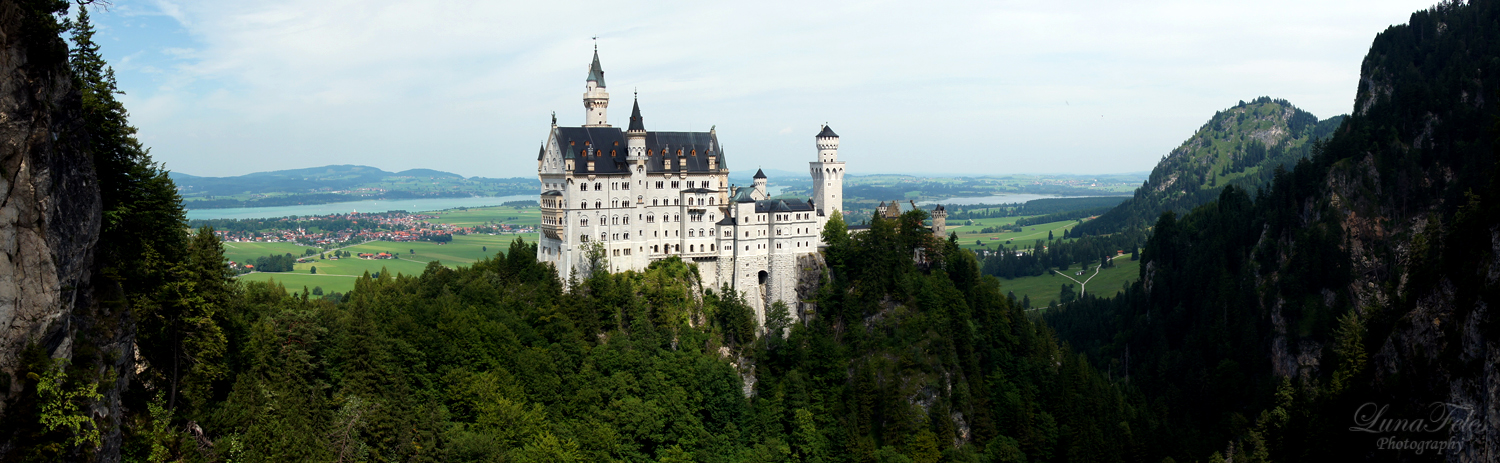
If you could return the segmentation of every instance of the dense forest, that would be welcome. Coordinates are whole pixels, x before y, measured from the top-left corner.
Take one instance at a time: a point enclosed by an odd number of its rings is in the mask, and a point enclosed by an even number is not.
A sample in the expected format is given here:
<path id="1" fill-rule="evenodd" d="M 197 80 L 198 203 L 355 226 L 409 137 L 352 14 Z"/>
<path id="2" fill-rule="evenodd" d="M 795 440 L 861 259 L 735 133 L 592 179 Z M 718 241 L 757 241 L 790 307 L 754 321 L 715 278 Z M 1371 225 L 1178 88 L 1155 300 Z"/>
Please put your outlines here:
<path id="1" fill-rule="evenodd" d="M 1251 192 L 1231 186 L 1184 216 L 1169 212 L 1158 218 L 1144 251 L 1140 281 L 1112 300 L 1089 297 L 1045 315 L 1059 336 L 1101 368 L 1129 371 L 1130 381 L 1174 426 L 1147 446 L 1184 449 L 1190 455 L 1218 454 L 1236 461 L 1423 460 L 1494 461 L 1500 436 L 1495 424 L 1498 319 L 1486 309 L 1500 303 L 1500 243 L 1494 240 L 1500 223 L 1500 112 L 1492 102 L 1500 97 L 1500 6 L 1492 1 L 1440 4 L 1379 35 L 1365 60 L 1355 113 L 1292 169 L 1275 169 L 1268 187 Z M 1399 419 L 1423 426 L 1389 426 Z"/>
<path id="2" fill-rule="evenodd" d="M 93 311 L 65 318 L 79 325 L 65 356 L 52 356 L 59 339 L 40 339 L 24 348 L 16 374 L 1 375 L 0 461 L 324 461 L 1095 462 L 1421 460 L 1494 461 L 1500 325 L 1488 309 L 1500 303 L 1500 79 L 1500 6 L 1489 0 L 1438 5 L 1379 35 L 1364 62 L 1355 111 L 1317 142 L 1322 123 L 1293 111 L 1290 118 L 1308 138 L 1305 153 L 1284 167 L 1266 165 L 1265 183 L 1255 187 L 1229 182 L 1192 210 L 1155 215 L 1152 228 L 1130 227 L 1033 250 L 1032 262 L 980 261 L 953 237 L 933 236 L 920 209 L 850 235 L 836 212 L 821 236 L 826 244 L 796 306 L 773 304 L 762 320 L 734 291 L 703 286 L 692 263 L 666 258 L 639 272 L 607 273 L 599 262 L 567 285 L 519 239 L 504 252 L 456 270 L 432 262 L 421 275 L 366 274 L 350 293 L 317 298 L 275 284 L 234 281 L 212 227 L 189 228 L 174 182 L 135 137 L 85 8 L 65 19 L 66 1 L 4 1 L 0 26 L 24 32 L 28 69 L 59 68 L 81 127 L 58 137 L 84 146 L 97 174 L 101 212 Z M 1139 281 L 1109 300 L 1089 295 L 1038 316 L 1004 295 L 1001 265 L 1018 269 L 1091 261 L 1128 243 L 1144 243 Z M 1356 432 L 1365 404 L 1374 404 L 1390 418 L 1428 417 L 1435 402 L 1445 414 L 1437 431 Z M 1385 450 L 1390 440 L 1459 442 L 1458 449 Z M 1250 168 L 1229 161 L 1214 170 L 1249 178 Z M 1245 142 L 1246 153 L 1270 159 L 1274 146 Z"/>

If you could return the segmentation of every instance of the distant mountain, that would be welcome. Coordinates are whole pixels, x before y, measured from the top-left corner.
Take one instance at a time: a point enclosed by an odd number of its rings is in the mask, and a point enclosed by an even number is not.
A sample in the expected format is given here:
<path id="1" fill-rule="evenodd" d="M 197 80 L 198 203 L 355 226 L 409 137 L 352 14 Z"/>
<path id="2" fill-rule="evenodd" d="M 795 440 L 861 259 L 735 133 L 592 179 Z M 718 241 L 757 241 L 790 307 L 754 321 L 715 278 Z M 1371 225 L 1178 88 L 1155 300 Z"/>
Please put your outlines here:
<path id="1" fill-rule="evenodd" d="M 1329 138 L 1342 122 L 1345 116 L 1337 116 L 1321 121 L 1312 114 L 1297 108 L 1285 100 L 1262 97 L 1248 103 L 1242 101 L 1234 107 L 1218 112 L 1191 137 L 1161 160 L 1143 186 L 1137 189 L 1133 197 L 1105 214 L 1074 229 L 1075 233 L 1098 235 L 1150 224 L 1163 212 L 1171 210 L 1180 214 L 1215 199 L 1224 186 L 1233 185 L 1253 191 L 1267 185 L 1278 167 L 1288 168 L 1311 154 L 1314 142 Z"/>
<path id="2" fill-rule="evenodd" d="M 410 169 L 393 174 L 396 176 L 421 177 L 438 178 L 456 178 L 461 179 L 466 177 L 457 174 L 429 169 Z"/>
<path id="3" fill-rule="evenodd" d="M 298 204 L 315 204 L 366 199 L 386 199 L 430 197 L 503 196 L 534 191 L 535 178 L 494 179 L 477 177 L 469 178 L 457 174 L 429 169 L 412 169 L 399 172 L 389 172 L 375 167 L 356 165 L 331 165 L 320 167 L 262 172 L 230 177 L 204 177 L 174 172 L 170 174 L 184 199 L 184 203 L 189 209 L 274 206 Z"/>

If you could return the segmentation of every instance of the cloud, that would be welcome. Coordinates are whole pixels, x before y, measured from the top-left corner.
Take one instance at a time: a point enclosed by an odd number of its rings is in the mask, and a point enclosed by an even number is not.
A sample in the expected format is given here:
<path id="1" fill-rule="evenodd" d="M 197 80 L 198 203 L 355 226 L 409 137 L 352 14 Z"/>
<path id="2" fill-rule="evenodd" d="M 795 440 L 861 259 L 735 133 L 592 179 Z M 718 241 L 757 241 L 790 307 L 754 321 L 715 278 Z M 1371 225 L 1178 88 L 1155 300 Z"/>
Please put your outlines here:
<path id="1" fill-rule="evenodd" d="M 119 0 L 117 13 L 170 18 L 182 32 L 164 43 L 148 36 L 105 48 L 121 57 L 149 50 L 150 58 L 123 60 L 121 80 L 134 121 L 156 156 L 178 170 L 198 175 L 230 175 L 272 169 L 352 162 L 390 169 L 424 167 L 485 176 L 534 176 L 529 162 L 554 110 L 563 124 L 580 124 L 583 81 L 596 34 L 612 100 L 611 122 L 624 122 L 632 90 L 638 90 L 648 129 L 702 131 L 715 124 L 729 154 L 771 166 L 800 164 L 813 156 L 810 139 L 823 121 L 839 128 L 851 172 L 1109 172 L 1146 170 L 1218 110 L 1261 95 L 1284 98 L 1323 117 L 1349 111 L 1363 55 L 1375 34 L 1426 5 L 1422 2 L 933 2 L 734 3 L 673 2 L 623 3 L 416 1 L 265 1 L 137 2 Z M 95 13 L 97 22 L 128 20 L 127 14 Z"/>

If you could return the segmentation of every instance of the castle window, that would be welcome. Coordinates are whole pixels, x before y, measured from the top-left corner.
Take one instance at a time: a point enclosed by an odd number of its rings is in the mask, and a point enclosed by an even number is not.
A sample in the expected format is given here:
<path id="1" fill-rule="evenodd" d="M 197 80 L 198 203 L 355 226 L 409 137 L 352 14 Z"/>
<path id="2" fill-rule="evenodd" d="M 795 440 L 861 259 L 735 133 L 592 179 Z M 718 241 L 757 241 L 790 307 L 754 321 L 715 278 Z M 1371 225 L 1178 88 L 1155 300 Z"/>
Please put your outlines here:
<path id="1" fill-rule="evenodd" d="M 715 198 L 711 197 L 708 200 L 708 205 L 715 205 Z"/>
<path id="2" fill-rule="evenodd" d="M 637 200 L 637 204 L 643 204 L 643 197 L 642 195 L 638 195 Z"/>
<path id="3" fill-rule="evenodd" d="M 659 205 L 658 204 L 658 200 L 657 199 L 653 199 L 652 205 L 655 206 Z"/>
<path id="4" fill-rule="evenodd" d="M 594 186 L 595 190 L 602 191 L 603 191 L 602 187 L 602 183 L 595 183 Z"/>
<path id="5" fill-rule="evenodd" d="M 580 203 L 580 209 L 587 209 L 587 203 L 588 202 L 584 201 Z"/>
<path id="6" fill-rule="evenodd" d="M 674 189 L 679 189 L 679 182 L 677 181 L 672 181 L 671 184 L 671 188 Z"/>
<path id="7" fill-rule="evenodd" d="M 597 209 L 602 208 L 602 201 L 595 201 L 594 207 Z"/>
<path id="8" fill-rule="evenodd" d="M 628 225 L 629 223 L 628 215 L 622 217 L 622 225 Z"/>
<path id="9" fill-rule="evenodd" d="M 694 230 L 690 229 L 689 232 L 689 237 L 694 237 Z"/>
<path id="10" fill-rule="evenodd" d="M 690 245 L 689 253 L 690 252 L 695 252 L 695 245 Z"/>
<path id="11" fill-rule="evenodd" d="M 716 251 L 716 245 L 714 244 L 710 244 L 710 251 Z"/>
<path id="12" fill-rule="evenodd" d="M 588 186 L 590 186 L 586 183 L 582 183 L 578 186 L 580 186 L 580 191 L 588 191 Z"/>
<path id="13" fill-rule="evenodd" d="M 590 171 L 594 171 L 595 169 L 595 165 L 594 161 L 589 161 L 587 164 L 587 170 Z"/>
<path id="14" fill-rule="evenodd" d="M 656 182 L 655 183 L 655 188 L 658 189 L 663 189 L 664 182 L 662 181 L 658 181 Z"/>
<path id="15" fill-rule="evenodd" d="M 580 226 L 585 227 L 589 226 L 588 225 L 588 218 L 585 217 L 580 219 Z"/>
<path id="16" fill-rule="evenodd" d="M 614 225 L 619 225 L 619 219 L 617 216 L 611 218 L 611 224 Z"/>
<path id="17" fill-rule="evenodd" d="M 589 242 L 588 241 L 589 236 L 587 235 L 580 235 L 580 242 L 585 243 Z"/>
<path id="18" fill-rule="evenodd" d="M 671 160 L 669 159 L 664 159 L 663 162 L 663 169 L 670 170 L 671 168 Z"/>
<path id="19" fill-rule="evenodd" d="M 629 240 L 629 233 L 627 232 L 623 234 L 623 239 L 628 240 Z M 627 253 L 628 255 L 628 251 L 627 249 Z"/>
<path id="20" fill-rule="evenodd" d="M 645 216 L 647 217 L 645 219 L 647 223 L 654 223 L 654 216 Z"/>

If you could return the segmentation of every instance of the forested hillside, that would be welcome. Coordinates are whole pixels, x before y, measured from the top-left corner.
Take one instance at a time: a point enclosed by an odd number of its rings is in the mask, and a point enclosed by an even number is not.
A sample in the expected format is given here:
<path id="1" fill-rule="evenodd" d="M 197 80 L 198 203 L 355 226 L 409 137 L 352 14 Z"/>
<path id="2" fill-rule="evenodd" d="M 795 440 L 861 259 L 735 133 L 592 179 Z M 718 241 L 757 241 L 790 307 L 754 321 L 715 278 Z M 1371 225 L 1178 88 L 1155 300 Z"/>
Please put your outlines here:
<path id="1" fill-rule="evenodd" d="M 1309 156 L 1313 143 L 1330 135 L 1343 120 L 1343 115 L 1320 121 L 1314 115 L 1293 106 L 1287 101 L 1261 97 L 1248 103 L 1242 101 L 1234 107 L 1218 112 L 1191 137 L 1165 157 L 1153 170 L 1146 183 L 1136 190 L 1134 196 L 1096 219 L 1076 227 L 1075 232 L 1086 235 L 1108 234 L 1127 229 L 1148 226 L 1164 211 L 1182 213 L 1214 199 L 1222 188 L 1232 185 L 1252 191 L 1268 183 L 1277 167 L 1288 167 Z"/>
<path id="2" fill-rule="evenodd" d="M 1241 188 L 1225 188 L 1214 201 L 1181 216 L 1170 212 L 1160 217 L 1143 254 L 1142 279 L 1125 294 L 1109 300 L 1088 298 L 1045 316 L 1063 338 L 1101 367 L 1130 371 L 1129 383 L 1173 424 L 1151 447 L 1180 449 L 1194 459 L 1215 453 L 1235 461 L 1429 460 L 1495 461 L 1500 454 L 1500 370 L 1500 326 L 1490 308 L 1500 303 L 1500 177 L 1496 164 L 1500 150 L 1500 6 L 1493 1 L 1442 4 L 1378 35 L 1364 61 L 1354 111 L 1332 137 L 1290 170 L 1276 170 L 1270 186 L 1251 195 Z M 1398 420 L 1423 426 L 1391 427 Z"/>
<path id="3" fill-rule="evenodd" d="M 412 169 L 399 172 L 389 172 L 374 167 L 355 165 L 331 165 L 321 167 L 260 172 L 232 177 L 202 177 L 173 172 L 170 177 L 178 187 L 188 209 L 200 209 L 243 207 L 262 207 L 303 204 L 314 204 L 371 199 L 393 199 L 515 195 L 534 191 L 535 179 L 515 178 L 500 179 L 476 177 L 466 178 L 457 174 L 427 169 Z"/>

